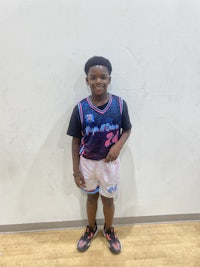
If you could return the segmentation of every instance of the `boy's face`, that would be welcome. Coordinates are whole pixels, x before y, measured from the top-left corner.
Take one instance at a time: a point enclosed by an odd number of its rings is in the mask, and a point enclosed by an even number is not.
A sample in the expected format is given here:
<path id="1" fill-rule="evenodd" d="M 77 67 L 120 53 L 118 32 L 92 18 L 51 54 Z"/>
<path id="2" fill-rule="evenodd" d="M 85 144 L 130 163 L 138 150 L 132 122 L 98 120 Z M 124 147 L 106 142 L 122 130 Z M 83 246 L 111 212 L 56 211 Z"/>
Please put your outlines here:
<path id="1" fill-rule="evenodd" d="M 107 67 L 100 65 L 97 65 L 90 67 L 86 79 L 87 84 L 90 86 L 92 94 L 94 95 L 98 95 L 99 96 L 104 94 L 107 93 L 107 88 L 110 83 L 111 79 L 110 75 L 108 71 Z"/>

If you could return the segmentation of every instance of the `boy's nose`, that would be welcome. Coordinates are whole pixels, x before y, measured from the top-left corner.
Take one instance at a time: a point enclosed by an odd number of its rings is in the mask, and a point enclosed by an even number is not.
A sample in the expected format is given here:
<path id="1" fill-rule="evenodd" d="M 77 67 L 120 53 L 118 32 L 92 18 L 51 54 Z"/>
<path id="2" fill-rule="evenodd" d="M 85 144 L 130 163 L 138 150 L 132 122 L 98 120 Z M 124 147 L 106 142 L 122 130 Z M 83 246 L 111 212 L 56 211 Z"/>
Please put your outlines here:
<path id="1" fill-rule="evenodd" d="M 97 79 L 98 84 L 100 81 L 101 83 L 101 78 L 99 76 Z"/>

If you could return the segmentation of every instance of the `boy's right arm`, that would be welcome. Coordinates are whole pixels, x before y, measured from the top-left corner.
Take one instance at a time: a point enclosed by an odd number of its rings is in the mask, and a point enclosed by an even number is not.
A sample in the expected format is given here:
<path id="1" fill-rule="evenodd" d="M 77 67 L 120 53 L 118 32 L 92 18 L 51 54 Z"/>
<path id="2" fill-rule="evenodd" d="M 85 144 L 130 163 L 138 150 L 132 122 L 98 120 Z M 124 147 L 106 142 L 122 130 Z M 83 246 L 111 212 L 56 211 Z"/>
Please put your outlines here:
<path id="1" fill-rule="evenodd" d="M 73 137 L 72 140 L 72 154 L 73 168 L 73 172 L 74 180 L 76 184 L 79 188 L 84 188 L 85 184 L 85 181 L 83 176 L 80 170 L 79 171 L 80 157 L 79 152 L 81 139 L 79 138 Z"/>

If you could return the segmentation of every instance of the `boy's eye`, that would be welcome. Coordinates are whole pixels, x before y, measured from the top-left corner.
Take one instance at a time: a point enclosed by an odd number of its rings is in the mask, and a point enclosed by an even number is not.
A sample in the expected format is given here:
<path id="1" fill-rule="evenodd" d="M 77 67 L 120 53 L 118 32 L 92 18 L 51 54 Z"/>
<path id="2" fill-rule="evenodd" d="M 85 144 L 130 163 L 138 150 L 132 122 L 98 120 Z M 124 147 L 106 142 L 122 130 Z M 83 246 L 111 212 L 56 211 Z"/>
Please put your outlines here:
<path id="1" fill-rule="evenodd" d="M 107 75 L 103 75 L 99 77 L 101 78 L 99 79 L 105 80 L 109 77 Z M 89 79 L 91 80 L 95 80 L 99 78 L 95 76 L 94 76 L 90 76 Z"/>

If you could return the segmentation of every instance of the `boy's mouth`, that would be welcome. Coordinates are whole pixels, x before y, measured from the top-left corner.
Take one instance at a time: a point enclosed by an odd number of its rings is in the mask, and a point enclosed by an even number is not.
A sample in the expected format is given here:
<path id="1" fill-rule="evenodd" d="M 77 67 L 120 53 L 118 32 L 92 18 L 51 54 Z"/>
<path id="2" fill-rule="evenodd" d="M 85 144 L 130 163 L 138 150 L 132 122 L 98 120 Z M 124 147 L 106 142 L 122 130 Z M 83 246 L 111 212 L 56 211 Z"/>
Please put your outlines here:
<path id="1" fill-rule="evenodd" d="M 105 88 L 102 86 L 95 86 L 96 91 L 97 90 L 101 90 Z"/>

